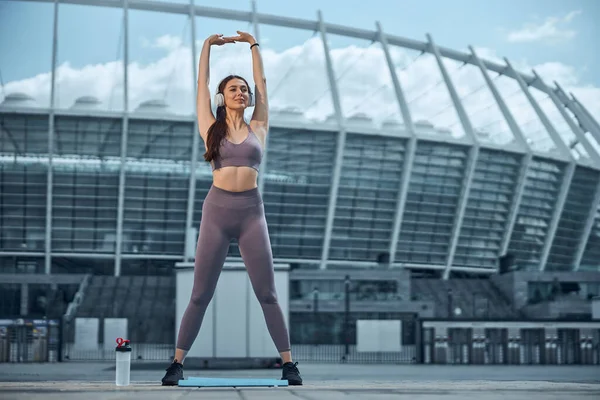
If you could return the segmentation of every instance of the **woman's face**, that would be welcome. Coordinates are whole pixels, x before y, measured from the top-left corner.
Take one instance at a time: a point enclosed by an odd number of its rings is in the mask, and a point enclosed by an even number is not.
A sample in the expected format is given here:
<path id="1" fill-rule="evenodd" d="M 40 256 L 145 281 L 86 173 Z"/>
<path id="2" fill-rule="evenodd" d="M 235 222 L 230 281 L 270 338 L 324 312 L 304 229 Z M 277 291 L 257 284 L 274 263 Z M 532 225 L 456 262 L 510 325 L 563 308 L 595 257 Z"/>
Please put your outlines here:
<path id="1" fill-rule="evenodd" d="M 225 100 L 225 104 L 228 108 L 233 109 L 244 109 L 248 106 L 249 102 L 249 91 L 247 86 L 245 82 L 238 78 L 234 78 L 227 82 L 225 89 L 223 93 Z"/>

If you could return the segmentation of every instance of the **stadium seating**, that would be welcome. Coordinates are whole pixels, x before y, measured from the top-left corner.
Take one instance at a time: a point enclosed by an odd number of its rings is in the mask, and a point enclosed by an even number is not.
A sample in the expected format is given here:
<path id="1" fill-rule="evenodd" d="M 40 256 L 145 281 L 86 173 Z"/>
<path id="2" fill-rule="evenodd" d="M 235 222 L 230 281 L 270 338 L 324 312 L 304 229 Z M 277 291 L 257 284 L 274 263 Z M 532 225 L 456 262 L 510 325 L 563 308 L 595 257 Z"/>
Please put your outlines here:
<path id="1" fill-rule="evenodd" d="M 93 276 L 82 303 L 77 312 L 76 317 L 114 318 L 128 318 L 129 339 L 139 343 L 167 343 L 172 342 L 175 311 L 175 281 L 173 276 Z"/>

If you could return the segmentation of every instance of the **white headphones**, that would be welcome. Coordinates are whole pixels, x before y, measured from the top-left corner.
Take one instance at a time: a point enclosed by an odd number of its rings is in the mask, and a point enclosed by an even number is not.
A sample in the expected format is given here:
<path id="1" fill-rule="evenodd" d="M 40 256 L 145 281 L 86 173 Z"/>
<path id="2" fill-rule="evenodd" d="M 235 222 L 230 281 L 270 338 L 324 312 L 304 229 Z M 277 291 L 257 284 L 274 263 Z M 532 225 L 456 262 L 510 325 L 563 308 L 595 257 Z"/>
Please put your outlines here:
<path id="1" fill-rule="evenodd" d="M 222 93 L 218 92 L 217 92 L 214 97 L 214 102 L 217 107 L 220 107 L 225 105 L 224 95 Z M 249 100 L 248 107 L 253 107 L 255 104 L 255 100 L 253 95 L 252 92 L 249 92 Z"/>

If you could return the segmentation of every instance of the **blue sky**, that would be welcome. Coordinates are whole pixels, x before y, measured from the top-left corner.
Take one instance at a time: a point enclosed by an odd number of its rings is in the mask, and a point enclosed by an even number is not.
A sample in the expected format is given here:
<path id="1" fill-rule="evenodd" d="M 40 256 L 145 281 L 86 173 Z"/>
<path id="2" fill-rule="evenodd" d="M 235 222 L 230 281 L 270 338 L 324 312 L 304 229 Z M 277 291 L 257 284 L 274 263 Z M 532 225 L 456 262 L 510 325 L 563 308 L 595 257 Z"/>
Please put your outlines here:
<path id="1" fill-rule="evenodd" d="M 326 22 L 372 30 L 378 20 L 387 33 L 425 42 L 428 32 L 439 45 L 465 51 L 471 44 L 481 57 L 497 59 L 507 57 L 517 69 L 528 73 L 534 67 L 548 84 L 557 81 L 567 90 L 574 93 L 590 111 L 600 119 L 600 55 L 596 41 L 600 34 L 600 0 L 305 0 L 299 1 L 257 0 L 258 12 L 314 20 L 320 8 Z M 69 108 L 79 96 L 96 95 L 105 110 L 118 110 L 123 108 L 122 10 L 70 5 L 59 6 L 56 107 Z M 129 19 L 129 109 L 133 110 L 146 100 L 163 99 L 175 113 L 193 114 L 195 78 L 192 73 L 190 37 L 191 28 L 187 16 L 133 11 Z M 260 25 L 260 41 L 269 87 L 270 106 L 274 109 L 297 108 L 308 118 L 324 119 L 334 111 L 324 66 L 322 44 L 313 32 Z M 41 107 L 49 105 L 53 4 L 48 2 L 0 0 L 0 70 L 4 85 L 0 94 L 0 103 L 8 93 L 21 92 L 31 95 Z M 335 72 L 338 82 L 343 113 L 347 116 L 364 113 L 378 122 L 399 118 L 398 108 L 386 64 L 378 44 L 328 35 Z M 426 120 L 456 136 L 464 134 L 445 88 L 436 84 L 441 78 L 435 60 L 428 54 L 413 62 L 416 52 L 395 47 L 393 54 L 414 120 Z M 509 130 L 489 90 L 476 67 L 468 65 L 460 70 L 459 65 L 446 59 L 447 67 L 474 127 L 507 142 Z M 502 76 L 495 82 L 518 122 L 541 148 L 551 143 L 540 122 L 513 80 Z M 243 43 L 214 49 L 211 56 L 211 71 L 216 70 L 218 75 L 237 72 L 251 78 L 251 54 Z M 197 43 L 212 33 L 235 34 L 236 29 L 253 31 L 248 23 L 196 18 Z M 534 95 L 567 142 L 573 134 L 545 93 L 538 91 Z M 196 4 L 238 10 L 250 10 L 250 0 L 215 2 L 196 0 Z M 374 99 L 378 107 L 365 107 L 363 101 L 367 96 Z M 186 4 L 188 0 L 170 0 Z"/>
<path id="2" fill-rule="evenodd" d="M 519 1 L 493 0 L 326 0 L 284 1 L 280 0 L 257 0 L 259 12 L 300 18 L 313 19 L 320 8 L 326 21 L 360 28 L 373 29 L 375 21 L 380 21 L 387 32 L 411 38 L 423 40 L 428 31 L 440 45 L 464 50 L 468 44 L 493 49 L 500 56 L 505 56 L 512 60 L 526 60 L 530 63 L 559 62 L 574 66 L 582 82 L 600 86 L 600 51 L 592 51 L 600 34 L 600 0 L 525 0 Z M 51 4 L 23 3 L 6 0 L 0 0 L 0 67 L 5 82 L 30 76 L 48 69 L 50 62 L 52 23 L 52 8 Z M 61 40 L 60 60 L 69 59 L 75 66 L 114 59 L 117 54 L 120 12 L 110 9 L 88 8 L 66 5 L 61 7 L 59 36 Z M 138 35 L 152 38 L 167 34 L 181 35 L 184 20 L 180 17 L 135 12 L 132 16 L 131 39 L 134 46 Z M 273 48 L 283 48 L 311 35 L 307 32 L 295 32 L 291 34 L 268 37 Z M 196 4 L 243 10 L 251 9 L 249 0 L 231 0 L 224 2 L 212 2 L 196 0 Z M 225 34 L 239 24 L 205 19 L 198 33 L 208 33 L 221 28 Z M 136 51 L 132 48 L 131 61 L 152 61 L 152 51 Z M 510 40 L 511 34 L 522 30 L 521 41 Z M 572 12 L 578 12 L 570 21 L 563 20 Z M 187 3 L 187 0 L 169 0 L 178 3 Z"/>

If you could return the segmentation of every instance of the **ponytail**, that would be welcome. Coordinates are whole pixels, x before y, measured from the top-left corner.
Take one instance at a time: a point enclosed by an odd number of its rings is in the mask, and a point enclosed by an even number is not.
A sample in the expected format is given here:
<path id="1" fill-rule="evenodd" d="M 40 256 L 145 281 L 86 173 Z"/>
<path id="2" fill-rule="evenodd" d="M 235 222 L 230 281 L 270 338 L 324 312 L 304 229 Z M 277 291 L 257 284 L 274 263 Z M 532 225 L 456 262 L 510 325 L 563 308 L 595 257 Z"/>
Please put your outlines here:
<path id="1" fill-rule="evenodd" d="M 210 162 L 219 157 L 220 143 L 226 138 L 228 127 L 226 121 L 226 106 L 219 106 L 216 111 L 216 120 L 207 131 L 207 149 L 204 155 L 204 160 Z"/>

